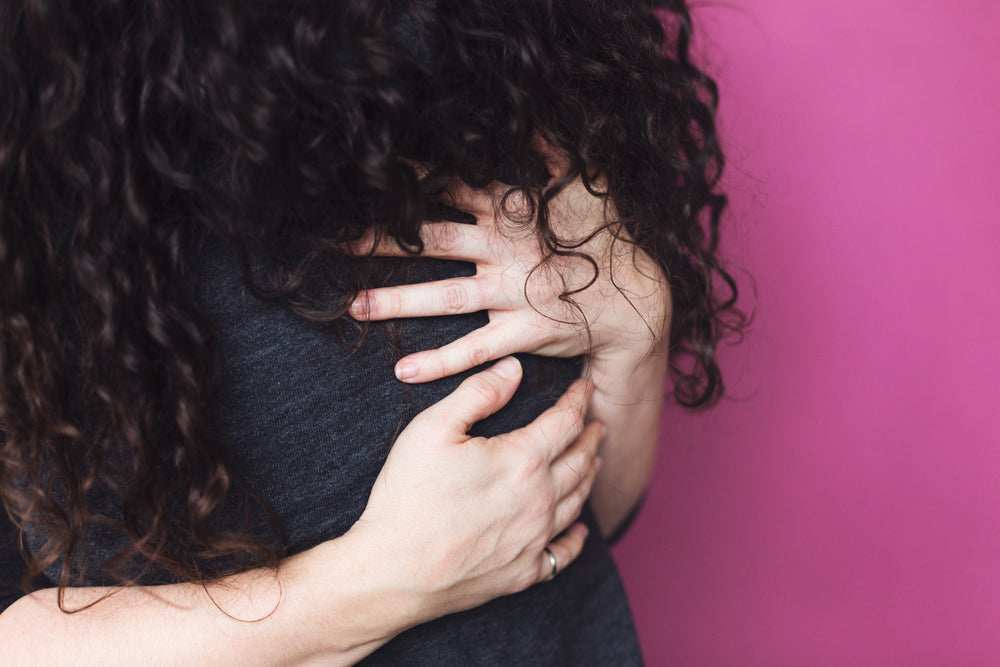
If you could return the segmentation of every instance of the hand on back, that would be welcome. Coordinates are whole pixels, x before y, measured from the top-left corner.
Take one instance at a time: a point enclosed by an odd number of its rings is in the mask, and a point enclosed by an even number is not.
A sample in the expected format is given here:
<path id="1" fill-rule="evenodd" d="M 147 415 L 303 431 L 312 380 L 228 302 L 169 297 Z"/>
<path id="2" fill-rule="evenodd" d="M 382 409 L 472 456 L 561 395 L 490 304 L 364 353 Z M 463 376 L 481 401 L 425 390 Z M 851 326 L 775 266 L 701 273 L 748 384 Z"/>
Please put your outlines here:
<path id="1" fill-rule="evenodd" d="M 545 579 L 551 572 L 551 563 L 543 550 L 548 546 L 562 569 L 578 556 L 588 530 L 575 521 L 590 491 L 600 462 L 595 458 L 601 427 L 597 422 L 584 427 L 584 416 L 591 388 L 584 380 L 577 381 L 564 396 L 528 426 L 490 439 L 466 435 L 471 425 L 501 408 L 512 396 L 521 378 L 520 364 L 512 356 L 467 379 L 451 394 L 419 414 L 400 434 L 375 484 L 366 509 L 351 533 L 367 537 L 373 559 L 392 559 L 389 576 L 429 602 L 436 616 L 475 606 L 497 597 L 513 593 Z"/>
<path id="2" fill-rule="evenodd" d="M 609 199 L 592 194 L 578 177 L 549 202 L 550 226 L 561 241 L 577 251 L 569 255 L 552 255 L 540 242 L 517 197 L 503 197 L 510 187 L 499 182 L 479 191 L 459 182 L 450 184 L 444 202 L 476 217 L 476 225 L 448 222 L 428 222 L 421 230 L 425 256 L 475 262 L 475 276 L 404 286 L 371 289 L 359 295 L 351 312 L 357 319 L 374 320 L 488 311 L 490 323 L 439 349 L 416 352 L 400 359 L 396 366 L 397 377 L 406 382 L 425 382 L 448 376 L 509 354 L 524 352 L 563 357 L 589 353 L 594 366 L 604 373 L 617 357 L 640 358 L 662 348 L 670 325 L 670 287 L 658 265 L 645 253 L 632 244 Z M 553 174 L 565 173 L 565 165 L 549 146 L 539 143 Z M 390 239 L 373 249 L 377 256 L 409 256 Z M 357 247 L 360 252 L 371 250 L 370 244 Z M 599 391 L 603 382 L 595 376 Z"/>

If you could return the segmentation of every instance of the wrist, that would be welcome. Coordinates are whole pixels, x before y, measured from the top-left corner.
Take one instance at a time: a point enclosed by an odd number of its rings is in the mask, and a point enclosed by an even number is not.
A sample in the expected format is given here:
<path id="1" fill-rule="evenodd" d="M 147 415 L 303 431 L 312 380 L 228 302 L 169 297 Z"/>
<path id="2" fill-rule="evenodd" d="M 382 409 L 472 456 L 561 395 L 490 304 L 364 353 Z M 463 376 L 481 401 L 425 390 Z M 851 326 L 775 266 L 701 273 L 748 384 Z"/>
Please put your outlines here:
<path id="1" fill-rule="evenodd" d="M 429 619 L 423 618 L 419 596 L 410 591 L 396 572 L 389 554 L 363 532 L 353 529 L 346 534 L 283 561 L 279 575 L 283 589 L 282 604 L 286 605 L 287 619 L 295 629 L 293 639 L 299 641 L 307 658 L 322 658 L 338 664 L 353 664 L 405 630 Z"/>

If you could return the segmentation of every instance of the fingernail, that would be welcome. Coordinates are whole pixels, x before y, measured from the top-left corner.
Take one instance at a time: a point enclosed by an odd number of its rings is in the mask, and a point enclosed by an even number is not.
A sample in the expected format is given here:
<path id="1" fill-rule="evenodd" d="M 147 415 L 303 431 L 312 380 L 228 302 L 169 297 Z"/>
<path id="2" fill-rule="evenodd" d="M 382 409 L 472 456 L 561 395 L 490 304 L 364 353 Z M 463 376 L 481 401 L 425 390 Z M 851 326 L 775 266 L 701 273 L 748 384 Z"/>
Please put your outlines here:
<path id="1" fill-rule="evenodd" d="M 514 357 L 506 357 L 494 365 L 493 369 L 497 374 L 506 379 L 513 379 L 520 373 L 520 362 Z"/>
<path id="2" fill-rule="evenodd" d="M 356 318 L 363 318 L 368 316 L 372 311 L 374 304 L 374 299 L 370 296 L 366 294 L 357 297 L 350 307 L 350 314 Z"/>
<path id="3" fill-rule="evenodd" d="M 415 377 L 419 370 L 420 364 L 419 360 L 414 359 L 410 356 L 399 361 L 395 367 L 395 374 L 397 378 L 402 381 Z"/>
<path id="4" fill-rule="evenodd" d="M 604 463 L 602 458 L 600 456 L 596 456 L 593 461 L 594 469 L 595 469 L 595 473 L 600 471 L 603 467 Z"/>

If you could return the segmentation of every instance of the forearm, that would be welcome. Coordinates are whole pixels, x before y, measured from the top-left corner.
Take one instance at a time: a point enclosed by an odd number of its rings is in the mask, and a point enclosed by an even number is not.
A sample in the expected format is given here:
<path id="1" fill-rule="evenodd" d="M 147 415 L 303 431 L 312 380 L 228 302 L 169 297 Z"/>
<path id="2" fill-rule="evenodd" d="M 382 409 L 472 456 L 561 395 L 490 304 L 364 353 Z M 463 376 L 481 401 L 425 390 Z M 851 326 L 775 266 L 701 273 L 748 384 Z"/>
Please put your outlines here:
<path id="1" fill-rule="evenodd" d="M 603 534 L 607 536 L 613 533 L 639 501 L 648 485 L 655 459 L 667 371 L 666 352 L 649 355 L 638 352 L 619 352 L 608 355 L 599 355 L 591 362 L 590 373 L 596 385 L 588 417 L 604 422 L 606 430 L 599 453 L 605 463 L 592 490 L 591 503 Z"/>
<path id="2" fill-rule="evenodd" d="M 256 569 L 207 586 L 190 583 L 149 587 L 126 587 L 87 609 L 67 615 L 58 608 L 56 588 L 39 591 L 20 599 L 0 616 L 0 665 L 75 664 L 219 664 L 292 665 L 322 660 L 325 665 L 353 664 L 406 628 L 418 622 L 410 596 L 386 583 L 389 579 L 365 565 L 372 563 L 347 535 L 283 561 L 276 572 Z M 69 610 L 81 608 L 110 591 L 102 588 L 67 589 L 64 605 Z"/>

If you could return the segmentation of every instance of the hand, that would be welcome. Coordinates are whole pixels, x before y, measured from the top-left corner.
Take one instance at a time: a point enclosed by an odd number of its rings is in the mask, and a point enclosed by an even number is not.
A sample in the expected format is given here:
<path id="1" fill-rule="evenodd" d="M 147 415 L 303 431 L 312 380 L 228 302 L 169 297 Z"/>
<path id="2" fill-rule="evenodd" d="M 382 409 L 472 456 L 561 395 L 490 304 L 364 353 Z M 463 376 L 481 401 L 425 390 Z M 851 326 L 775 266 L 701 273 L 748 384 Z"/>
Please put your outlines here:
<path id="1" fill-rule="evenodd" d="M 599 271 L 595 282 L 593 265 L 579 256 L 547 256 L 526 213 L 508 198 L 506 207 L 500 205 L 509 187 L 499 182 L 479 191 L 459 182 L 450 184 L 444 203 L 476 216 L 477 225 L 442 222 L 423 225 L 424 256 L 475 262 L 477 273 L 472 277 L 372 290 L 360 294 L 351 312 L 356 318 L 371 320 L 487 311 L 490 323 L 443 347 L 409 355 L 396 362 L 396 376 L 407 383 L 431 381 L 508 354 L 526 352 L 556 356 L 588 354 L 586 372 L 595 386 L 588 417 L 604 422 L 607 434 L 600 450 L 605 465 L 589 499 L 605 535 L 612 534 L 637 503 L 649 481 L 655 457 L 666 376 L 671 305 L 669 283 L 656 262 L 632 243 L 609 200 L 591 194 L 577 177 L 549 203 L 550 226 L 563 242 L 584 241 L 578 249 L 593 259 Z M 567 172 L 565 162 L 546 144 L 537 141 L 537 147 L 556 179 Z M 409 256 L 394 243 L 386 242 L 373 249 L 376 255 Z M 562 293 L 587 286 L 573 297 L 575 308 L 559 298 Z M 372 250 L 362 242 L 359 251 Z"/>
<path id="2" fill-rule="evenodd" d="M 512 356 L 464 381 L 454 393 L 419 414 L 398 437 L 374 486 L 365 511 L 348 535 L 367 540 L 371 563 L 390 560 L 387 589 L 402 586 L 412 592 L 428 619 L 475 606 L 545 580 L 552 570 L 544 548 L 552 550 L 562 570 L 582 551 L 587 527 L 575 521 L 589 492 L 600 462 L 594 458 L 602 427 L 596 421 L 584 427 L 583 418 L 590 392 L 587 382 L 578 380 L 556 404 L 523 429 L 488 439 L 466 435 L 474 423 L 501 408 L 512 396 L 520 380 L 521 368 Z"/>
<path id="3" fill-rule="evenodd" d="M 602 382 L 601 375 L 630 372 L 633 366 L 662 346 L 670 315 L 670 286 L 655 261 L 633 245 L 623 227 L 615 223 L 616 214 L 609 200 L 590 194 L 578 177 L 549 203 L 551 227 L 563 242 L 584 242 L 578 249 L 593 259 L 599 269 L 594 282 L 594 266 L 583 257 L 548 255 L 538 241 L 533 224 L 524 224 L 524 210 L 508 199 L 506 208 L 499 205 L 507 186 L 497 183 L 485 190 L 475 190 L 462 183 L 453 183 L 447 192 L 446 204 L 476 216 L 477 225 L 446 222 L 426 223 L 421 231 L 425 256 L 475 262 L 476 274 L 471 277 L 368 290 L 359 295 L 350 313 L 357 319 L 372 320 L 488 311 L 490 323 L 439 349 L 419 352 L 401 358 L 395 367 L 397 378 L 406 382 L 431 381 L 516 352 L 530 352 L 550 356 L 573 356 L 589 352 L 599 390 L 612 382 Z M 379 256 L 408 256 L 399 246 L 388 240 L 374 249 Z M 550 148 L 543 152 L 553 173 L 564 173 L 565 168 Z M 576 307 L 559 298 L 563 293 L 587 287 L 572 297 Z"/>

